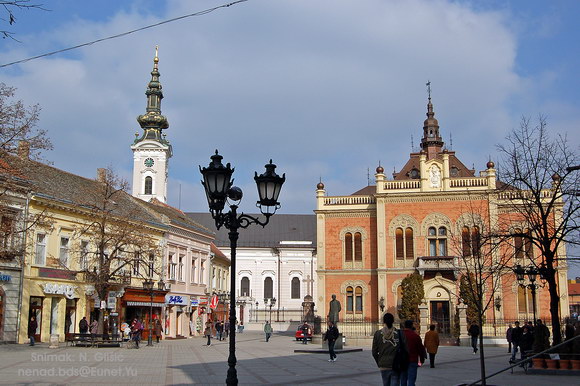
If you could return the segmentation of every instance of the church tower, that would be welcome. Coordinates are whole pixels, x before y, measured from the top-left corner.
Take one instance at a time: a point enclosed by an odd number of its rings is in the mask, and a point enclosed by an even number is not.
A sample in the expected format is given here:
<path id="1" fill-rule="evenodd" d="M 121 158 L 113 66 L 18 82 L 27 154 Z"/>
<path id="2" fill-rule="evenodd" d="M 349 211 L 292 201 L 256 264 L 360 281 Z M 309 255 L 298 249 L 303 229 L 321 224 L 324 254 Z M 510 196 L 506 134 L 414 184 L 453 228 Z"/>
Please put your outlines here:
<path id="1" fill-rule="evenodd" d="M 138 115 L 137 120 L 143 130 L 142 134 L 136 133 L 134 142 L 131 146 L 134 158 L 132 191 L 132 195 L 148 202 L 153 198 L 165 203 L 167 199 L 168 165 L 169 159 L 172 155 L 172 148 L 163 131 L 169 127 L 166 117 L 161 114 L 162 87 L 159 81 L 160 74 L 158 70 L 158 49 L 156 46 L 153 69 L 146 93 L 147 101 L 146 114 Z"/>

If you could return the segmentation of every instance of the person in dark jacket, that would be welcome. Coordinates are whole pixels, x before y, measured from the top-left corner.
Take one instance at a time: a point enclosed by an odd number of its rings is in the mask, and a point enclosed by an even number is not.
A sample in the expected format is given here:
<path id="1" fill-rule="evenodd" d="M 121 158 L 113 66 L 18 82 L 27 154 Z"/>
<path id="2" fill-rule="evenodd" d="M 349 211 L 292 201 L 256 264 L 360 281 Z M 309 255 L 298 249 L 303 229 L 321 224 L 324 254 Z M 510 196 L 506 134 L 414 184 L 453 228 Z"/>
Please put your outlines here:
<path id="1" fill-rule="evenodd" d="M 478 338 L 480 333 L 480 329 L 476 322 L 474 321 L 473 321 L 468 331 L 468 333 L 471 337 L 471 345 L 473 349 L 473 354 L 476 354 L 478 350 Z"/>
<path id="2" fill-rule="evenodd" d="M 515 323 L 515 327 L 513 328 L 511 336 L 513 348 L 512 346 L 512 353 L 511 357 L 510 362 L 515 362 L 515 358 L 518 351 L 518 349 L 523 331 L 518 320 Z"/>
<path id="3" fill-rule="evenodd" d="M 34 346 L 35 345 L 35 341 L 34 336 L 35 336 L 38 325 L 36 320 L 34 316 L 32 316 L 29 323 L 28 328 L 28 335 L 30 339 L 30 346 Z"/>
<path id="4" fill-rule="evenodd" d="M 221 321 L 218 320 L 215 325 L 216 333 L 216 337 L 220 342 L 222 339 L 223 329 L 223 325 Z"/>
<path id="5" fill-rule="evenodd" d="M 394 316 L 390 313 L 386 313 L 383 317 L 384 327 L 374 333 L 372 347 L 372 355 L 381 373 L 383 386 L 399 386 L 399 381 L 400 373 L 393 370 L 393 364 L 395 357 L 400 345 L 405 344 L 404 335 L 397 329 L 393 326 L 394 320 Z"/>
<path id="6" fill-rule="evenodd" d="M 305 322 L 302 326 L 301 328 L 303 336 L 303 344 L 307 344 L 308 337 L 309 333 L 309 329 L 310 329 L 309 325 Z"/>
<path id="7" fill-rule="evenodd" d="M 528 353 L 532 351 L 534 340 L 533 336 L 528 326 L 526 326 L 528 325 L 524 326 L 522 330 L 522 334 L 520 339 L 520 343 L 521 359 L 522 360 L 526 358 Z"/>
<path id="8" fill-rule="evenodd" d="M 337 357 L 335 352 L 334 349 L 336 341 L 337 340 L 339 336 L 339 332 L 337 327 L 336 327 L 335 323 L 329 321 L 328 324 L 328 328 L 325 334 L 324 335 L 324 341 L 328 341 L 328 345 L 330 357 L 329 362 L 335 362 Z"/>
<path id="9" fill-rule="evenodd" d="M 87 319 L 86 321 L 86 316 L 84 316 L 79 323 L 79 332 L 82 334 L 87 334 L 89 329 L 89 325 Z"/>
<path id="10" fill-rule="evenodd" d="M 506 339 L 508 343 L 508 353 L 511 353 L 512 349 L 512 333 L 513 329 L 511 324 L 509 324 L 509 326 L 507 330 L 506 331 Z"/>
<path id="11" fill-rule="evenodd" d="M 159 343 L 160 339 L 162 335 L 162 327 L 161 323 L 159 319 L 155 319 L 154 326 L 154 331 L 156 339 L 156 343 Z"/>
<path id="12" fill-rule="evenodd" d="M 405 327 L 403 332 L 406 340 L 409 359 L 409 364 L 406 370 L 401 372 L 400 381 L 402 386 L 415 386 L 416 382 L 418 365 L 419 361 L 423 364 L 426 358 L 426 352 L 423 344 L 421 338 L 413 328 L 413 320 L 406 320 L 403 327 Z"/>
<path id="13" fill-rule="evenodd" d="M 534 342 L 534 346 L 533 348 L 535 353 L 542 352 L 550 347 L 549 337 L 550 339 L 550 332 L 547 326 L 543 323 L 541 319 L 538 319 L 536 325 L 533 330 Z"/>

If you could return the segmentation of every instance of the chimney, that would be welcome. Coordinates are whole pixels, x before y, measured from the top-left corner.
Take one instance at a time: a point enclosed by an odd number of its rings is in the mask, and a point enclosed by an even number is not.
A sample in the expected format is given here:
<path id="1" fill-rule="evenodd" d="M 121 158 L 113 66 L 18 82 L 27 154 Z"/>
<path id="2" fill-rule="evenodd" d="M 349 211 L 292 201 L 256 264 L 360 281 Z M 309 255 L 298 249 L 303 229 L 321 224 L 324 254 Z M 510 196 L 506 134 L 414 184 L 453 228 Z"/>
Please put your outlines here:
<path id="1" fill-rule="evenodd" d="M 107 170 L 104 168 L 97 168 L 97 181 L 105 183 L 106 182 Z"/>
<path id="2" fill-rule="evenodd" d="M 30 144 L 28 141 L 24 140 L 20 140 L 18 143 L 17 156 L 23 159 L 29 159 L 30 157 Z"/>

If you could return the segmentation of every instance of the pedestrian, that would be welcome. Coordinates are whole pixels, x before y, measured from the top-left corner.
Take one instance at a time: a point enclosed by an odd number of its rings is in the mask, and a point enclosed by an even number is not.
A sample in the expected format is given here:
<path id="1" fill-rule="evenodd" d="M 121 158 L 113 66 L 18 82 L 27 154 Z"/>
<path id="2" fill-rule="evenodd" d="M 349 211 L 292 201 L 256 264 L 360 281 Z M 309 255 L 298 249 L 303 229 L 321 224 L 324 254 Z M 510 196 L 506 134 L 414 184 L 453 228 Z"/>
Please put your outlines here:
<path id="1" fill-rule="evenodd" d="M 87 334 L 89 327 L 88 321 L 86 320 L 86 316 L 83 316 L 83 317 L 79 323 L 79 332 L 82 334 Z"/>
<path id="2" fill-rule="evenodd" d="M 532 321 L 527 321 L 527 324 L 529 328 L 531 334 L 532 333 L 533 335 L 534 331 L 534 327 L 535 327 Z"/>
<path id="3" fill-rule="evenodd" d="M 328 342 L 329 353 L 330 357 L 329 362 L 336 362 L 337 357 L 334 349 L 336 341 L 339 337 L 339 331 L 334 322 L 330 321 L 328 323 L 328 328 L 324 336 L 324 340 Z"/>
<path id="4" fill-rule="evenodd" d="M 419 361 L 422 365 L 425 362 L 426 352 L 420 336 L 413 329 L 413 320 L 406 320 L 404 324 L 404 331 L 403 331 L 406 341 L 409 360 L 409 364 L 406 370 L 401 372 L 400 378 L 401 386 L 415 386 L 416 382 L 418 366 Z"/>
<path id="5" fill-rule="evenodd" d="M 154 330 L 156 338 L 156 343 L 159 343 L 160 339 L 162 335 L 162 327 L 161 323 L 159 319 L 155 319 L 154 328 Z"/>
<path id="6" fill-rule="evenodd" d="M 98 321 L 95 319 L 91 322 L 90 329 L 91 334 L 97 334 L 98 332 Z"/>
<path id="7" fill-rule="evenodd" d="M 307 344 L 308 335 L 309 331 L 309 327 L 307 323 L 305 321 L 303 325 L 302 325 L 303 343 L 303 344 Z"/>
<path id="8" fill-rule="evenodd" d="M 132 323 L 131 328 L 131 338 L 135 343 L 136 348 L 139 349 L 139 345 L 141 338 L 141 333 L 143 329 L 143 328 L 140 322 L 135 318 Z"/>
<path id="9" fill-rule="evenodd" d="M 480 332 L 480 328 L 475 321 L 472 321 L 472 323 L 468 331 L 468 333 L 471 337 L 471 345 L 473 349 L 473 354 L 476 354 L 478 350 L 478 339 Z"/>
<path id="10" fill-rule="evenodd" d="M 382 329 L 378 330 L 374 333 L 372 347 L 372 355 L 380 371 L 383 383 L 383 386 L 399 386 L 400 371 L 406 369 L 405 365 L 407 356 L 405 340 L 404 335 L 397 329 L 393 326 L 394 320 L 394 316 L 390 313 L 384 313 L 383 320 L 384 325 Z"/>
<path id="11" fill-rule="evenodd" d="M 533 348 L 534 339 L 532 334 L 528 326 L 529 325 L 525 325 L 522 330 L 522 334 L 520 340 L 521 361 L 522 360 L 524 360 L 531 351 Z"/>
<path id="12" fill-rule="evenodd" d="M 511 337 L 512 343 L 512 354 L 510 359 L 510 363 L 511 363 L 515 362 L 515 358 L 518 351 L 518 347 L 519 347 L 523 331 L 520 325 L 519 321 L 515 321 L 515 326 L 512 331 Z"/>
<path id="13" fill-rule="evenodd" d="M 541 319 L 538 319 L 535 327 L 532 332 L 534 339 L 533 348 L 535 353 L 542 352 L 550 347 L 550 342 L 549 340 L 550 336 L 550 332 L 547 326 L 543 323 Z"/>
<path id="14" fill-rule="evenodd" d="M 222 340 L 223 324 L 222 326 L 221 321 L 218 320 L 215 324 L 216 335 L 216 339 L 217 337 L 218 341 L 220 341 Z"/>
<path id="15" fill-rule="evenodd" d="M 36 333 L 38 326 L 35 316 L 32 316 L 28 325 L 28 336 L 30 340 L 29 346 L 34 346 L 35 344 L 35 339 L 34 337 Z"/>
<path id="16" fill-rule="evenodd" d="M 224 324 L 224 337 L 227 339 L 229 336 L 230 329 L 230 325 L 229 320 L 226 320 Z"/>
<path id="17" fill-rule="evenodd" d="M 264 326 L 264 330 L 266 342 L 268 342 L 271 336 L 272 332 L 272 328 L 271 324 L 267 321 L 266 321 Z"/>
<path id="18" fill-rule="evenodd" d="M 195 336 L 195 325 L 193 319 L 190 319 L 189 324 L 190 336 Z"/>
<path id="19" fill-rule="evenodd" d="M 430 368 L 434 368 L 435 361 L 435 357 L 439 347 L 440 343 L 439 337 L 437 332 L 435 329 L 435 325 L 431 324 L 429 328 L 431 329 L 425 334 L 424 345 L 426 350 L 429 355 Z"/>
<path id="20" fill-rule="evenodd" d="M 508 353 L 511 353 L 512 349 L 512 333 L 513 329 L 511 323 L 510 323 L 508 328 L 506 331 L 506 339 L 508 343 Z"/>
<path id="21" fill-rule="evenodd" d="M 208 337 L 207 338 L 207 342 L 206 346 L 211 346 L 212 325 L 211 321 L 207 321 L 205 325 L 204 336 Z"/>

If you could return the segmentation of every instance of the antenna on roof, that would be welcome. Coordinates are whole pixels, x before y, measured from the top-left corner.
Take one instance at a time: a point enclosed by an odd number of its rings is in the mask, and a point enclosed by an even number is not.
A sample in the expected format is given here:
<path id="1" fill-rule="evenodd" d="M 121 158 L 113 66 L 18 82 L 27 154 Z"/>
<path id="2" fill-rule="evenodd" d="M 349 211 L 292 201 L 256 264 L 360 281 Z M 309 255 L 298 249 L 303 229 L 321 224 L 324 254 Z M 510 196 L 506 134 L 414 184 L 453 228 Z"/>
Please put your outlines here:
<path id="1" fill-rule="evenodd" d="M 450 131 L 450 150 L 454 149 L 453 148 L 452 134 Z"/>
<path id="2" fill-rule="evenodd" d="M 411 134 L 411 152 L 413 152 L 414 146 L 414 141 L 413 134 Z"/>
<path id="3" fill-rule="evenodd" d="M 370 168 L 367 167 L 367 186 L 370 186 L 371 185 L 370 172 Z"/>

